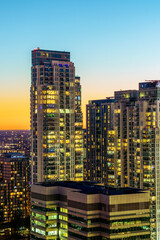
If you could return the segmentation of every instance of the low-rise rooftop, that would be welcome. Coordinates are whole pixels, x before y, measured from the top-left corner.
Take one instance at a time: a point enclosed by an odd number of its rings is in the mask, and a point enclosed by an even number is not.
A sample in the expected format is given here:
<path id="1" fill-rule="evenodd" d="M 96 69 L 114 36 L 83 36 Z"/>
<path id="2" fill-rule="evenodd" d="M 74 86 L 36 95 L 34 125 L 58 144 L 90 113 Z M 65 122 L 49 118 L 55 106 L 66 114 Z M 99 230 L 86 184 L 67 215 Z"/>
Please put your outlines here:
<path id="1" fill-rule="evenodd" d="M 34 185 L 39 185 L 45 187 L 57 187 L 57 186 L 61 187 L 65 187 L 79 190 L 83 193 L 88 194 L 95 194 L 114 195 L 121 195 L 130 194 L 141 193 L 145 192 L 144 190 L 135 188 L 128 188 L 130 187 L 124 188 L 117 188 L 104 185 L 99 185 L 98 183 L 85 181 L 81 182 L 71 181 L 54 181 L 50 182 L 37 183 Z"/>

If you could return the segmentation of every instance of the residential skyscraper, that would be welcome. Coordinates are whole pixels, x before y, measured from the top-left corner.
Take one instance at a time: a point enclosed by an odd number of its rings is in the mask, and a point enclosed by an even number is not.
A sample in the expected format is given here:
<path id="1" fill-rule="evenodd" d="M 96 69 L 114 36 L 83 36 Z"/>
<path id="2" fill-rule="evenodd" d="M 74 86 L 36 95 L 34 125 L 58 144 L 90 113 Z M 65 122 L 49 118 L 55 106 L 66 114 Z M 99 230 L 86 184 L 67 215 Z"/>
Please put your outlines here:
<path id="1" fill-rule="evenodd" d="M 134 150 L 135 154 L 135 160 L 134 158 L 135 166 L 135 170 L 137 174 L 136 178 L 137 180 L 137 186 L 144 189 L 150 189 L 151 209 L 151 239 L 160 239 L 160 183 L 159 185 L 160 177 L 160 81 L 156 81 L 151 81 L 143 82 L 139 84 L 139 99 L 135 105 L 135 118 L 134 123 L 135 141 L 134 139 L 135 146 Z"/>
<path id="2" fill-rule="evenodd" d="M 136 100 L 138 99 L 139 93 L 137 90 L 128 90 L 126 91 L 116 91 L 114 95 L 115 100 L 114 109 L 113 120 L 114 118 L 114 152 L 115 174 L 115 186 L 128 187 L 126 186 L 135 187 L 141 187 L 136 185 L 136 174 L 135 167 L 133 159 L 134 159 L 134 138 L 135 134 L 134 129 L 134 109 Z"/>
<path id="3" fill-rule="evenodd" d="M 75 76 L 75 69 L 74 64 L 70 60 L 70 53 L 68 52 L 40 50 L 39 48 L 32 51 L 32 72 L 31 95 L 31 143 L 32 165 L 32 183 L 54 180 L 83 180 L 83 140 L 82 123 L 81 100 L 81 93 L 80 78 Z"/>
<path id="4" fill-rule="evenodd" d="M 76 166 L 75 164 L 76 180 L 78 180 L 83 179 L 82 171 L 83 167 L 83 119 L 81 107 L 81 92 L 80 77 L 76 76 L 75 77 L 75 150 L 74 148 L 75 152 Z"/>
<path id="5" fill-rule="evenodd" d="M 160 239 L 160 189 L 159 185 L 160 177 L 160 81 L 153 80 L 140 83 L 139 86 L 139 90 L 116 91 L 113 100 L 111 114 L 105 116 L 102 110 L 107 103 L 103 103 L 104 100 L 95 101 L 91 101 L 87 106 L 87 156 L 88 180 L 94 180 L 118 187 L 132 187 L 150 190 L 151 212 L 151 240 Z M 112 128 L 106 131 L 107 127 L 103 124 L 104 122 L 109 123 L 112 115 Z M 113 182 L 109 180 L 111 175 L 114 180 Z M 112 154 L 110 157 L 109 153 Z"/>
<path id="6" fill-rule="evenodd" d="M 85 172 L 87 176 L 87 180 L 91 181 L 95 181 L 101 183 L 105 183 L 114 186 L 114 181 L 115 183 L 114 176 L 114 133 L 113 116 L 114 98 L 109 98 L 107 99 L 90 101 L 86 108 L 86 113 L 87 119 L 86 117 L 87 133 L 87 144 L 86 149 L 87 147 L 86 155 L 87 159 Z"/>
<path id="7" fill-rule="evenodd" d="M 139 91 L 133 90 L 115 92 L 115 104 L 114 113 L 115 147 L 115 185 L 123 187 L 133 187 L 145 189 L 150 189 L 151 229 L 151 239 L 160 239 L 160 216 L 159 211 L 160 207 L 159 182 L 160 175 L 159 160 L 159 149 L 160 139 L 159 135 L 160 131 L 160 124 L 159 120 L 160 116 L 159 110 L 160 102 L 160 84 L 159 86 L 160 81 L 147 81 L 139 84 Z M 118 145 L 120 146 L 118 151 Z"/>

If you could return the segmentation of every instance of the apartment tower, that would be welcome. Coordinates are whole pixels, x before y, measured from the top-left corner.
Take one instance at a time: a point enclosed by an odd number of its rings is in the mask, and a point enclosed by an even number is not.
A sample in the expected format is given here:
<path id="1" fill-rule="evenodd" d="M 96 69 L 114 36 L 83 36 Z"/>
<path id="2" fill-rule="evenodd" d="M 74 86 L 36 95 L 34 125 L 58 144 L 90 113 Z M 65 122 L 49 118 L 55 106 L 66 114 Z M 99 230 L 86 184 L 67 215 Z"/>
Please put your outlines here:
<path id="1" fill-rule="evenodd" d="M 38 48 L 32 51 L 32 66 L 31 71 L 32 71 L 31 94 L 31 143 L 32 165 L 31 164 L 32 172 L 32 183 L 40 182 L 44 182 L 52 180 L 74 180 L 78 181 L 83 179 L 83 136 L 82 123 L 81 100 L 81 90 L 80 79 L 79 77 L 75 78 L 75 70 L 74 63 L 70 61 L 70 53 L 68 52 L 55 51 L 41 50 Z"/>
<path id="2" fill-rule="evenodd" d="M 101 183 L 105 183 L 113 187 L 115 183 L 114 174 L 114 135 L 113 116 L 114 98 L 109 98 L 107 99 L 89 101 L 89 103 L 86 107 L 86 117 L 87 135 L 86 139 L 87 144 L 86 149 L 87 147 L 86 156 L 87 160 L 85 166 L 84 172 L 86 173 L 86 179 L 90 181 L 95 181 Z"/>
<path id="3" fill-rule="evenodd" d="M 108 100 L 100 100 L 90 101 L 87 107 L 87 162 L 85 171 L 88 174 L 87 179 L 104 183 L 118 187 L 132 187 L 150 190 L 150 200 L 151 204 L 150 208 L 151 212 L 151 240 L 160 239 L 160 165 L 160 80 L 151 80 L 139 83 L 139 90 L 116 91 L 114 95 L 114 99 L 112 103 L 109 103 Z"/>

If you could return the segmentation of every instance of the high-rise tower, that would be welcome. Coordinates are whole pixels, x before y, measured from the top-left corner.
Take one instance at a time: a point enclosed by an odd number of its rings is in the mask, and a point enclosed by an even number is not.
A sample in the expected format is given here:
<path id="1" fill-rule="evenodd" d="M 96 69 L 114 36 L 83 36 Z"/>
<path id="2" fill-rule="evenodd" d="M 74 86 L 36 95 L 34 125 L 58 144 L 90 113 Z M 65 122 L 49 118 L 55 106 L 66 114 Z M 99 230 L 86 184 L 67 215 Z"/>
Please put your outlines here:
<path id="1" fill-rule="evenodd" d="M 87 179 L 105 183 L 109 185 L 114 185 L 117 187 L 132 187 L 150 190 L 150 210 L 151 218 L 150 223 L 151 235 L 150 240 L 160 240 L 160 156 L 160 80 L 150 80 L 139 84 L 139 91 L 135 90 L 117 91 L 115 92 L 114 101 L 110 103 L 105 100 L 99 100 L 91 101 L 87 106 L 87 163 L 86 165 Z"/>
<path id="2" fill-rule="evenodd" d="M 86 118 L 87 131 L 87 149 L 86 153 L 87 161 L 84 167 L 87 180 L 105 183 L 112 186 L 114 185 L 114 129 L 113 120 L 114 102 L 114 98 L 106 98 L 108 99 L 96 100 L 90 101 L 86 108 L 86 113 L 87 119 Z"/>
<path id="3" fill-rule="evenodd" d="M 32 71 L 31 94 L 31 142 L 32 164 L 32 183 L 54 180 L 83 180 L 83 142 L 78 142 L 78 146 L 76 140 L 83 139 L 82 124 L 81 99 L 81 93 L 80 78 L 75 78 L 75 69 L 74 64 L 70 60 L 70 53 L 68 52 L 55 51 L 41 50 L 38 48 L 32 51 Z"/>

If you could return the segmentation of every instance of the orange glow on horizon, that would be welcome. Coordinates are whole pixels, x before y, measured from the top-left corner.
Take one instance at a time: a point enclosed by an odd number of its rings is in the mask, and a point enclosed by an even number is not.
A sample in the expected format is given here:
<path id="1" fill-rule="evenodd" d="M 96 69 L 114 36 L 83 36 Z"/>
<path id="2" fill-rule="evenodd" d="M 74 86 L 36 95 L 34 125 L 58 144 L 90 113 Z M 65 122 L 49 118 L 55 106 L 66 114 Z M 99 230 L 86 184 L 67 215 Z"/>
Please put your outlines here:
<path id="1" fill-rule="evenodd" d="M 13 98 L 10 96 L 6 97 L 2 96 L 0 98 L 1 105 L 0 112 L 0 130 L 29 130 L 30 128 L 30 113 L 29 98 L 25 96 L 20 96 Z"/>
<path id="2" fill-rule="evenodd" d="M 30 103 L 29 90 L 26 92 L 20 92 L 20 90 L 17 94 L 12 92 L 8 93 L 4 92 L 6 91 L 0 93 L 0 101 L 1 105 L 0 112 L 0 130 L 29 130 L 30 128 Z M 107 94 L 102 96 L 100 93 L 90 92 L 86 91 L 82 89 L 82 93 L 83 97 L 82 102 L 83 122 L 83 128 L 86 128 L 86 103 L 87 105 L 89 100 L 101 99 L 105 99 L 106 96 L 112 96 L 112 94 Z"/>

